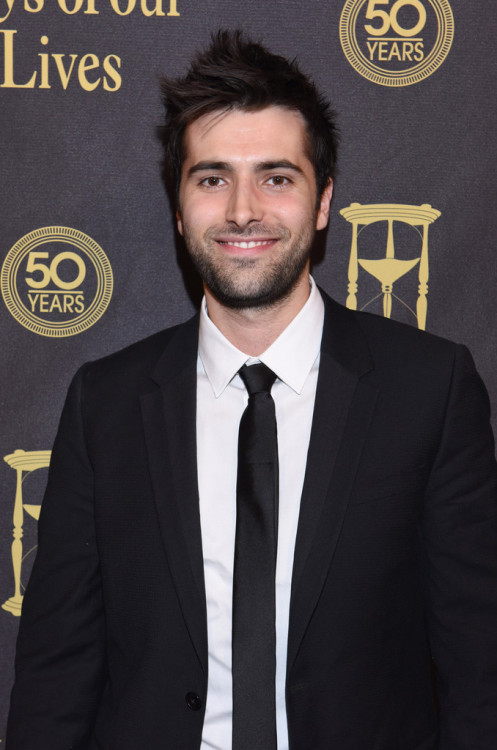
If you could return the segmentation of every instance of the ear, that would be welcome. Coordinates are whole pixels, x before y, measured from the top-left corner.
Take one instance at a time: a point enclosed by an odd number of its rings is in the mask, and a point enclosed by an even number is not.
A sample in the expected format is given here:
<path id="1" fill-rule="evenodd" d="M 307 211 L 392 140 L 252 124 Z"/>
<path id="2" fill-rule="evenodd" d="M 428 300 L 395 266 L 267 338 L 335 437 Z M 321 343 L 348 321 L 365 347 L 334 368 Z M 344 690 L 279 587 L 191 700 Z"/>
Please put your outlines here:
<path id="1" fill-rule="evenodd" d="M 179 210 L 177 210 L 175 215 L 176 217 L 177 227 L 179 232 L 183 237 L 183 227 L 181 217 Z"/>
<path id="2" fill-rule="evenodd" d="M 316 221 L 316 229 L 320 230 L 326 227 L 328 223 L 330 208 L 330 204 L 333 191 L 333 180 L 330 178 L 321 196 Z"/>

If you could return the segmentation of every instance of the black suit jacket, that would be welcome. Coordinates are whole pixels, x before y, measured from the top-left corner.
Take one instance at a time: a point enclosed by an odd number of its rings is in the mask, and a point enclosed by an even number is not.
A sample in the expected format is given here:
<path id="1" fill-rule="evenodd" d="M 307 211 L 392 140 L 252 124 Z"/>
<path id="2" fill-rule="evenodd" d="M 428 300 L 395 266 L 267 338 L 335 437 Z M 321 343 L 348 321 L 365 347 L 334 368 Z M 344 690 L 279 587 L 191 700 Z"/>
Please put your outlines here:
<path id="1" fill-rule="evenodd" d="M 497 739 L 497 540 L 496 473 L 486 394 L 466 349 L 391 321 L 345 309 L 325 297 L 326 312 L 313 424 L 297 534 L 291 598 L 287 672 L 287 703 L 290 750 L 495 750 Z M 57 436 L 39 528 L 39 550 L 24 603 L 7 740 L 10 750 L 199 750 L 207 686 L 206 612 L 196 467 L 195 405 L 198 319 L 194 319 L 81 369 L 72 383 Z M 437 717 L 430 684 L 433 659 L 441 710 Z"/>

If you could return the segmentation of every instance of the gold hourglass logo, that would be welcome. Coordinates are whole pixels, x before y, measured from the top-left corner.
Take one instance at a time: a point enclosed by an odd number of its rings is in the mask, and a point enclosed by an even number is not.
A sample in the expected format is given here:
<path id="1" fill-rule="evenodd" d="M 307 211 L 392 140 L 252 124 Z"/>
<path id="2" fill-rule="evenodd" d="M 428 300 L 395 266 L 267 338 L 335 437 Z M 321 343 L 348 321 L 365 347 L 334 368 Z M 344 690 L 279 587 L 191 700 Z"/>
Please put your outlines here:
<path id="1" fill-rule="evenodd" d="M 417 205 L 395 204 L 373 204 L 363 205 L 354 203 L 341 210 L 340 214 L 352 224 L 352 239 L 348 273 L 348 294 L 346 306 L 351 309 L 357 309 L 359 266 L 380 282 L 383 299 L 383 313 L 385 317 L 391 317 L 392 307 L 392 298 L 398 299 L 416 318 L 418 327 L 424 331 L 426 325 L 429 270 L 428 247 L 428 226 L 441 216 L 441 212 L 433 208 L 428 204 Z M 359 237 L 366 226 L 382 221 L 387 222 L 388 229 L 385 258 L 376 259 L 359 257 Z M 421 251 L 419 257 L 405 259 L 395 258 L 394 229 L 394 222 L 403 222 L 418 231 L 421 241 Z M 393 293 L 394 283 L 417 266 L 418 270 L 418 293 L 415 312 L 407 304 Z M 360 308 L 364 309 L 374 300 L 370 300 Z"/>
<path id="2" fill-rule="evenodd" d="M 31 451 L 17 450 L 3 458 L 9 466 L 16 471 L 17 477 L 15 498 L 14 502 L 13 523 L 12 560 L 14 584 L 14 594 L 2 604 L 2 608 L 15 616 L 20 616 L 21 612 L 23 599 L 21 578 L 22 566 L 25 559 L 31 550 L 26 553 L 23 552 L 23 529 L 25 512 L 36 520 L 39 518 L 41 505 L 25 503 L 23 497 L 23 483 L 29 474 L 38 469 L 48 467 L 50 462 L 51 451 Z"/>

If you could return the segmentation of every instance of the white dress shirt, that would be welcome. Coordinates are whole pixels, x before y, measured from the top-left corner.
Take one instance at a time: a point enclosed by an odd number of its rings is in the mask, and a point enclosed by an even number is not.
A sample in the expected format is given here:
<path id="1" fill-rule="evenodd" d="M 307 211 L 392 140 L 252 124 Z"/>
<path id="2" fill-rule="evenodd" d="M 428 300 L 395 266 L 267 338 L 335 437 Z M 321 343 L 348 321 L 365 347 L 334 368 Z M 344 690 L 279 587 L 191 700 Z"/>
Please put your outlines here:
<path id="1" fill-rule="evenodd" d="M 232 746 L 232 687 L 231 664 L 232 587 L 235 535 L 237 458 L 239 422 L 248 400 L 246 389 L 237 373 L 244 363 L 264 362 L 278 377 L 272 389 L 276 410 L 279 462 L 279 513 L 276 576 L 276 699 L 278 750 L 289 750 L 285 697 L 286 663 L 290 594 L 295 542 L 315 398 L 324 313 L 324 304 L 315 284 L 311 278 L 311 292 L 306 304 L 279 337 L 258 359 L 250 358 L 231 344 L 208 317 L 205 299 L 201 309 L 197 374 L 197 463 L 208 626 L 208 690 L 201 750 L 230 750 Z"/>

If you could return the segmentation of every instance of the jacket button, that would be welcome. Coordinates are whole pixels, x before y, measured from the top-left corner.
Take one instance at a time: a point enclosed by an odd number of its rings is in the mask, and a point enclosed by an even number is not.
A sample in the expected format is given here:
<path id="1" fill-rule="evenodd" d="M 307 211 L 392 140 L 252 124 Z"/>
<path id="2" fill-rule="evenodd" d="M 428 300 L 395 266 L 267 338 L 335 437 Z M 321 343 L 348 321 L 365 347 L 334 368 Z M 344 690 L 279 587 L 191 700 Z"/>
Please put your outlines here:
<path id="1" fill-rule="evenodd" d="M 200 696 L 193 692 L 188 692 L 185 697 L 186 703 L 189 708 L 194 711 L 198 711 L 201 707 L 202 704 Z"/>

